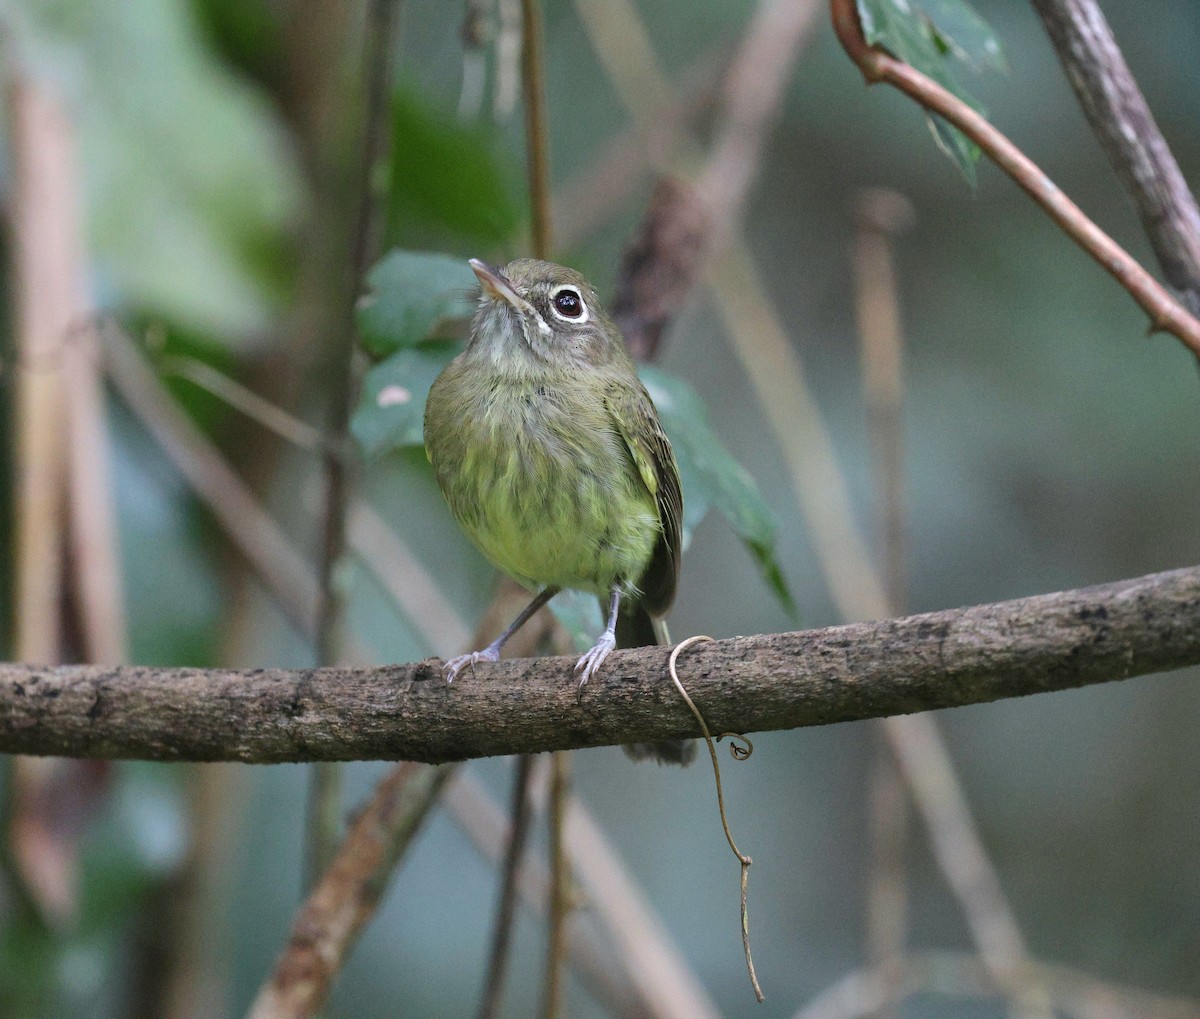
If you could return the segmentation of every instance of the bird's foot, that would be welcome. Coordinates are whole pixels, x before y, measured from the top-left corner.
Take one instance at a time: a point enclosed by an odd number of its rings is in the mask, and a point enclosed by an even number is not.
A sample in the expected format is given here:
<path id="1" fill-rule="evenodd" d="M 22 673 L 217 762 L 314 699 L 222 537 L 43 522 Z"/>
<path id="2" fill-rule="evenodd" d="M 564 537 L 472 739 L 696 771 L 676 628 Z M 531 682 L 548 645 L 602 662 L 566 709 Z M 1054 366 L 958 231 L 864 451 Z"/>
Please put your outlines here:
<path id="1" fill-rule="evenodd" d="M 595 675 L 606 658 L 616 646 L 615 634 L 611 631 L 606 630 L 601 636 L 595 645 L 579 659 L 574 670 L 581 675 L 579 686 L 581 688 Z"/>
<path id="2" fill-rule="evenodd" d="M 499 649 L 490 646 L 484 649 L 455 657 L 446 661 L 443 671 L 448 684 L 452 682 L 464 668 L 471 667 L 472 669 L 477 662 L 495 662 L 499 660 Z"/>

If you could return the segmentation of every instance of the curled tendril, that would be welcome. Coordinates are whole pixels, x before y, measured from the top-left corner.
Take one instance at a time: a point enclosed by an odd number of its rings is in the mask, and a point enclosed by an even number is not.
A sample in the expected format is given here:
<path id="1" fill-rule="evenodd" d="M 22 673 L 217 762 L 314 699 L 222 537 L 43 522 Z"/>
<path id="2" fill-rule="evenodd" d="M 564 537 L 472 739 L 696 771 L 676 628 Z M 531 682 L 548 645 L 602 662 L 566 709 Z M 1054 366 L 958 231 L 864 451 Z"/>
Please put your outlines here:
<path id="1" fill-rule="evenodd" d="M 695 635 L 676 645 L 669 658 L 668 667 L 671 679 L 699 725 L 709 751 L 714 773 L 714 780 L 721 823 L 729 847 L 740 863 L 741 923 L 743 946 L 746 963 L 756 1000 L 761 1003 L 764 996 L 758 981 L 750 949 L 747 898 L 748 876 L 752 859 L 738 848 L 731 833 L 725 810 L 719 763 L 713 738 L 701 713 L 679 679 L 676 666 L 679 655 L 686 648 L 694 643 L 714 640 L 709 636 Z M 740 733 L 726 733 L 716 738 L 731 737 L 730 752 L 735 760 L 740 761 L 747 759 L 753 751 L 752 743 Z"/>
<path id="2" fill-rule="evenodd" d="M 715 737 L 717 743 L 727 738 L 730 740 L 729 751 L 732 758 L 739 762 L 749 759 L 754 750 L 752 741 L 744 735 L 736 732 L 725 732 Z"/>

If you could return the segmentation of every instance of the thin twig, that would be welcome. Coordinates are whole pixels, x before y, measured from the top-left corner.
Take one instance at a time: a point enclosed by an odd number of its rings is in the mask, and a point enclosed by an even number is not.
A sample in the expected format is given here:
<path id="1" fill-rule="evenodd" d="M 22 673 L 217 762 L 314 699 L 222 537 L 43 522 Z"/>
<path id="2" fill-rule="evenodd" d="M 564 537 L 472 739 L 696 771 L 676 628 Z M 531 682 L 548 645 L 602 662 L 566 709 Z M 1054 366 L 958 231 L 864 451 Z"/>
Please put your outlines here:
<path id="1" fill-rule="evenodd" d="M 549 163 L 548 124 L 545 97 L 545 81 L 543 51 L 543 33 L 538 0 L 521 0 L 522 34 L 522 79 L 524 96 L 527 172 L 530 193 L 532 250 L 535 257 L 548 259 L 551 249 L 552 215 Z"/>
<path id="2" fill-rule="evenodd" d="M 104 329 L 104 351 L 109 378 L 121 396 L 183 476 L 202 503 L 211 511 L 233 544 L 265 582 L 274 599 L 297 631 L 307 639 L 315 633 L 318 593 L 314 575 L 275 522 L 232 469 L 215 445 L 177 405 L 134 343 L 114 325 Z"/>
<path id="3" fill-rule="evenodd" d="M 741 211 L 758 172 L 768 135 L 781 107 L 786 86 L 791 79 L 798 55 L 818 27 L 820 6 L 817 0 L 761 0 L 738 48 L 723 85 L 722 102 L 713 141 L 696 183 L 714 216 L 714 234 L 710 242 L 714 249 L 724 243 L 726 231 L 740 219 Z"/>
<path id="4" fill-rule="evenodd" d="M 968 805 L 935 721 L 927 716 L 886 719 L 882 726 L 929 830 L 934 856 L 961 904 L 985 964 L 1027 1015 L 1050 1016 L 1052 1011 L 1044 990 L 1028 973 L 1028 954 L 1021 931 L 973 823 Z M 912 211 L 900 196 L 887 192 L 872 192 L 860 202 L 855 253 L 858 322 L 863 350 L 864 378 L 872 444 L 877 466 L 884 568 L 881 583 L 886 602 L 878 607 L 891 616 L 903 610 L 904 592 L 901 333 L 889 236 L 912 220 Z"/>
<path id="5" fill-rule="evenodd" d="M 889 720 L 885 732 L 908 783 L 929 834 L 931 849 L 940 869 L 959 902 L 983 963 L 995 982 L 1026 1015 L 1050 1016 L 1053 1012 L 1046 991 L 1037 978 L 1020 927 L 977 830 L 964 791 L 956 779 L 954 769 L 936 723 L 927 715 L 920 714 Z"/>
<path id="6" fill-rule="evenodd" d="M 468 647 L 471 641 L 471 632 L 418 557 L 401 537 L 372 506 L 360 499 L 351 502 L 347 523 L 350 548 L 377 581 L 395 605 L 408 619 L 433 653 L 447 656 Z M 485 644 L 495 634 L 487 634 L 482 640 Z"/>
<path id="7" fill-rule="evenodd" d="M 569 752 L 559 751 L 551 756 L 548 821 L 551 882 L 549 892 L 546 961 L 541 1014 L 547 1019 L 558 1019 L 565 1014 L 565 975 L 563 966 L 566 956 L 568 923 L 573 897 L 570 859 L 565 847 L 565 824 L 567 805 L 569 801 L 571 756 Z"/>
<path id="8" fill-rule="evenodd" d="M 869 436 L 875 463 L 874 476 L 883 579 L 890 616 L 902 612 L 906 603 L 903 470 L 903 343 L 890 238 L 912 224 L 913 210 L 907 199 L 895 192 L 873 189 L 858 196 L 854 250 L 856 308 Z M 903 782 L 894 760 L 883 745 L 874 742 L 868 798 L 871 834 L 871 864 L 867 895 L 866 935 L 868 960 L 884 972 L 899 972 L 906 938 L 907 896 L 904 867 L 909 815 Z M 896 1013 L 892 1010 L 877 1012 L 877 1019 L 891 1019 Z"/>
<path id="9" fill-rule="evenodd" d="M 556 244 L 560 250 L 572 250 L 623 207 L 623 203 L 651 170 L 671 164 L 681 145 L 687 144 L 690 127 L 714 104 L 722 79 L 719 73 L 724 62 L 721 54 L 710 51 L 682 72 L 678 105 L 660 116 L 657 129 L 652 138 L 645 138 L 635 126 L 628 127 L 606 141 L 602 150 L 556 188 L 552 207 Z"/>
<path id="10" fill-rule="evenodd" d="M 574 969 L 607 1014 L 620 1016 L 633 1015 L 666 1019 L 690 1019 L 687 1013 L 675 1008 L 665 1011 L 657 1011 L 633 984 L 621 960 L 615 960 L 608 944 L 602 942 L 594 923 L 588 923 L 590 911 L 584 911 L 567 930 L 567 941 Z M 511 835 L 503 810 L 469 770 L 461 773 L 445 792 L 444 803 L 458 824 L 486 861 L 502 866 Z M 515 885 L 523 904 L 539 917 L 546 917 L 549 894 L 549 868 L 542 859 L 526 854 L 517 872 Z"/>
<path id="11" fill-rule="evenodd" d="M 1164 275 L 1194 315 L 1200 316 L 1200 208 L 1163 136 L 1096 0 L 1032 0 L 1087 118 L 1136 207 Z"/>
<path id="12" fill-rule="evenodd" d="M 369 263 L 377 251 L 381 207 L 374 178 L 388 146 L 390 119 L 389 112 L 394 19 L 399 0 L 372 0 L 368 7 L 363 47 L 365 72 L 362 135 L 357 159 L 356 202 L 346 285 L 338 296 L 341 306 L 327 350 L 323 389 L 329 394 L 325 432 L 325 493 L 318 575 L 317 661 L 324 666 L 338 663 L 344 650 L 345 600 L 341 573 L 346 541 L 346 519 L 351 483 L 349 461 L 341 454 L 348 444 L 349 420 L 359 382 L 354 365 L 356 333 L 354 318 L 358 296 L 362 291 Z M 326 869 L 338 844 L 341 830 L 341 775 L 335 765 L 317 764 L 312 771 L 308 802 L 306 875 L 309 888 Z"/>
<path id="13" fill-rule="evenodd" d="M 494 921 L 492 939 L 482 998 L 478 1015 L 480 1019 L 493 1019 L 498 1013 L 502 998 L 517 897 L 518 880 L 530 825 L 530 781 L 534 760 L 531 755 L 518 755 L 516 763 L 510 812 L 511 824 L 501 872 L 501 890 Z"/>
<path id="14" fill-rule="evenodd" d="M 158 366 L 163 373 L 183 378 L 214 396 L 298 449 L 308 452 L 320 452 L 326 448 L 325 439 L 320 430 L 308 424 L 206 363 L 194 357 L 171 356 L 160 359 Z"/>
<path id="15" fill-rule="evenodd" d="M 617 944 L 628 973 L 643 1000 L 648 1001 L 651 1015 L 692 1019 L 715 1019 L 720 1013 L 695 974 L 689 967 L 643 893 L 635 884 L 601 827 L 576 799 L 572 798 L 568 806 L 564 838 L 591 910 L 599 916 L 613 941 Z M 661 678 L 663 666 L 658 666 L 656 681 Z"/>
<path id="16" fill-rule="evenodd" d="M 522 0 L 522 79 L 524 98 L 527 174 L 531 211 L 531 240 L 534 257 L 549 258 L 552 244 L 552 199 L 549 165 L 549 138 L 543 46 L 543 30 L 539 0 Z M 551 879 L 547 932 L 546 968 L 544 976 L 542 1013 L 545 1019 L 557 1019 L 564 1014 L 565 1003 L 563 964 L 566 954 L 566 926 L 569 903 L 570 872 L 568 860 L 563 848 L 563 828 L 569 785 L 570 759 L 564 751 L 554 755 L 551 764 L 551 807 L 548 818 Z"/>
<path id="17" fill-rule="evenodd" d="M 1035 163 L 978 112 L 915 68 L 865 41 L 854 0 L 830 0 L 835 32 L 847 53 L 861 71 L 869 84 L 886 81 L 962 131 L 1044 209 L 1066 234 L 1095 259 L 1127 291 L 1149 316 L 1152 331 L 1168 331 L 1200 358 L 1200 321 L 1175 300 L 1140 264 L 1084 214 Z"/>
<path id="18" fill-rule="evenodd" d="M 100 355 L 96 328 L 91 323 L 75 329 L 63 351 L 63 384 L 66 403 L 68 438 L 68 471 L 67 488 L 72 556 L 70 572 L 74 598 L 78 608 L 86 660 L 101 663 L 121 663 L 129 659 L 124 593 L 110 463 L 106 400 L 101 380 Z"/>
<path id="19" fill-rule="evenodd" d="M 878 531 L 887 613 L 892 616 L 906 611 L 906 560 L 903 448 L 903 342 L 891 239 L 912 225 L 915 213 L 905 197 L 893 191 L 870 189 L 859 196 L 856 212 L 857 229 L 854 242 L 855 302 L 869 437 L 875 464 Z"/>
<path id="20" fill-rule="evenodd" d="M 496 0 L 497 18 L 497 30 L 495 42 L 495 56 L 493 114 L 496 120 L 505 120 L 511 115 L 517 104 L 521 81 L 520 62 L 522 43 L 521 0 Z"/>

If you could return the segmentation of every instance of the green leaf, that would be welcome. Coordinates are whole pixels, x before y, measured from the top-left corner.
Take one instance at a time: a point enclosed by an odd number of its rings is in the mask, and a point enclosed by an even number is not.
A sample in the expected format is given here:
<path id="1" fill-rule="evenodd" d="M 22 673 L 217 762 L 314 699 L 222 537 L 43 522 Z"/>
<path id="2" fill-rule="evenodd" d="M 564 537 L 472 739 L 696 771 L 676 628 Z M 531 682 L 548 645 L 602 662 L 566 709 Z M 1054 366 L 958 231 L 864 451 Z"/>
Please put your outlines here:
<path id="1" fill-rule="evenodd" d="M 394 250 L 372 268 L 367 278 L 368 292 L 359 302 L 358 325 L 363 344 L 375 355 L 385 356 L 428 339 L 438 320 L 471 315 L 477 280 L 466 260 L 443 254 Z"/>
<path id="2" fill-rule="evenodd" d="M 867 43 L 881 46 L 926 75 L 981 113 L 982 107 L 957 81 L 950 70 L 955 62 L 977 70 L 985 67 L 1000 70 L 1007 69 L 998 39 L 983 19 L 963 0 L 857 0 L 859 16 Z M 975 165 L 979 156 L 979 148 L 957 129 L 936 115 L 929 115 L 928 121 L 936 143 L 955 163 L 971 185 L 975 186 Z"/>
<path id="3" fill-rule="evenodd" d="M 935 35 L 940 47 L 952 54 L 961 62 L 979 68 L 1008 73 L 1009 68 L 998 38 L 988 24 L 963 0 L 919 0 L 918 6 L 924 11 L 928 19 L 928 30 Z"/>
<path id="4" fill-rule="evenodd" d="M 764 579 L 785 610 L 794 618 L 799 617 L 796 606 L 775 556 L 775 521 L 752 478 L 722 445 L 709 424 L 702 402 L 692 389 L 682 381 L 654 368 L 641 366 L 639 372 L 657 408 L 661 422 L 669 437 L 679 466 L 684 497 L 684 540 L 686 545 L 692 530 L 712 507 L 726 518 L 757 564 Z"/>
<path id="5" fill-rule="evenodd" d="M 411 245 L 414 237 L 433 243 L 444 241 L 447 233 L 458 235 L 462 241 L 492 247 L 507 242 L 516 231 L 525 213 L 523 177 L 509 142 L 496 126 L 486 122 L 464 126 L 451 111 L 429 106 L 413 87 L 400 87 L 393 99 L 393 136 L 398 141 L 392 148 L 388 210 L 387 237 L 391 243 L 402 236 Z"/>
<path id="6" fill-rule="evenodd" d="M 364 381 L 360 403 L 351 420 L 351 432 L 367 456 L 403 447 L 423 447 L 423 423 L 424 409 L 430 387 L 439 373 L 460 349 L 458 344 L 450 342 L 430 342 L 402 349 L 368 371 Z"/>
<path id="7" fill-rule="evenodd" d="M 264 98 L 230 74 L 208 47 L 188 4 L 178 0 L 128 0 L 118 3 L 89 0 L 0 0 L 0 15 L 15 62 L 48 81 L 65 102 L 79 131 L 79 162 L 84 178 L 90 236 L 103 278 L 125 300 L 194 330 L 247 341 L 272 326 L 282 304 L 282 293 L 263 254 L 281 250 L 301 199 L 300 174 L 279 116 Z"/>

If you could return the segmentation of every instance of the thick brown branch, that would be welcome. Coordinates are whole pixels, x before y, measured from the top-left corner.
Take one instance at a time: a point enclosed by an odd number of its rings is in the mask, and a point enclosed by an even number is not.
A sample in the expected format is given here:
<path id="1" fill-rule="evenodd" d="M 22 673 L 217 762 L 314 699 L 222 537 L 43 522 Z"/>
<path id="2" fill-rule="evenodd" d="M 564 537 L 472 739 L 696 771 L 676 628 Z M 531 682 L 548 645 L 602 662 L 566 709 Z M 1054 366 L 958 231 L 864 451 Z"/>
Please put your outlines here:
<path id="1" fill-rule="evenodd" d="M 1179 294 L 1194 315 L 1200 315 L 1200 209 L 1131 72 L 1103 14 L 1095 0 L 1032 0 L 1033 6 L 1042 19 L 1069 80 L 1090 123 L 1134 203 L 1166 279 Z"/>
<path id="2" fill-rule="evenodd" d="M 559 657 L 481 665 L 447 686 L 436 661 L 368 669 L 255 670 L 0 666 L 0 752 L 165 760 L 234 760 L 256 763 L 359 759 L 409 759 L 429 762 L 694 736 L 694 722 L 666 679 L 667 647 L 615 652 L 598 679 L 579 692 L 572 678 L 573 658 Z M 781 729 L 958 706 L 1121 679 L 1200 663 L 1200 566 L 1097 586 L 975 607 L 810 631 L 738 638 L 703 644 L 680 662 L 684 682 L 715 732 Z"/>

